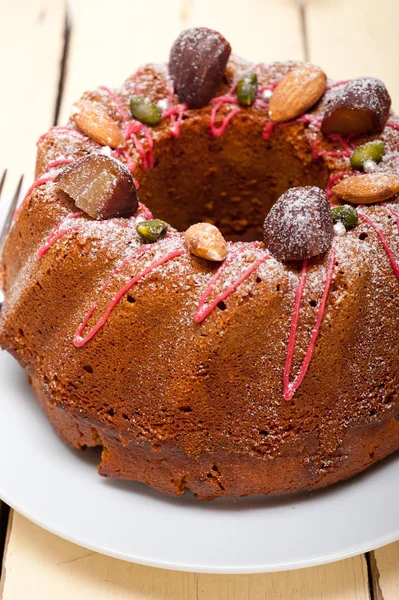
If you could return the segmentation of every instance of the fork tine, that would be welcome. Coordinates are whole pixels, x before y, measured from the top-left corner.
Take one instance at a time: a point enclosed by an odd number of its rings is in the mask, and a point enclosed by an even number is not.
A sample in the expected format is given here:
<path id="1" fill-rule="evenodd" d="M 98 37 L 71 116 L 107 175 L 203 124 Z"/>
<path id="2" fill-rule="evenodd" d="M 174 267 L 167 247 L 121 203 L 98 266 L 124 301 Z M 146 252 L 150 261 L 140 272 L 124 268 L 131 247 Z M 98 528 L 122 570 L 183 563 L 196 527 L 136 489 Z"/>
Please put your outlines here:
<path id="1" fill-rule="evenodd" d="M 1 193 L 4 185 L 7 173 L 7 169 L 5 169 L 3 173 L 3 175 L 1 179 L 0 186 L 0 196 L 1 198 Z"/>
<path id="2" fill-rule="evenodd" d="M 12 224 L 13 218 L 18 202 L 20 194 L 23 181 L 23 174 L 20 179 L 8 211 L 4 226 L 0 234 L 0 253 L 1 253 L 4 245 L 5 239 L 10 229 Z M 2 181 L 3 183 L 4 174 Z"/>

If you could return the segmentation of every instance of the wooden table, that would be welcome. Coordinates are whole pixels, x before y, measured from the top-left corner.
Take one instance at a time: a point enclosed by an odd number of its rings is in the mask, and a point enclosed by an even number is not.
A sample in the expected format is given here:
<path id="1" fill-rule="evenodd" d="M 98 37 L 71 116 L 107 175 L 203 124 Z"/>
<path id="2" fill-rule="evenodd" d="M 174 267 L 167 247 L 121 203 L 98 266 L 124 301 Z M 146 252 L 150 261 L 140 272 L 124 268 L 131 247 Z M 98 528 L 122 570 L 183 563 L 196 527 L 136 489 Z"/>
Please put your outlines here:
<path id="1" fill-rule="evenodd" d="M 294 58 L 310 60 L 322 66 L 331 77 L 344 79 L 367 74 L 381 77 L 387 84 L 395 104 L 399 108 L 399 74 L 397 68 L 397 32 L 399 20 L 399 3 L 395 0 L 308 0 L 302 3 L 290 0 L 77 0 L 67 7 L 64 0 L 3 0 L 0 7 L 1 80 L 3 84 L 0 100 L 3 143 L 0 147 L 0 165 L 9 169 L 6 191 L 11 194 L 21 173 L 26 173 L 26 184 L 32 179 L 36 138 L 53 124 L 65 122 L 71 104 L 85 90 L 101 84 L 116 86 L 142 62 L 165 60 L 173 41 L 181 29 L 199 24 L 219 29 L 231 43 L 235 52 L 256 61 Z M 229 576 L 201 575 L 166 571 L 126 563 L 94 553 L 59 539 L 12 511 L 8 526 L 0 595 L 3 600 L 103 599 L 164 600 L 258 600 L 264 599 L 399 600 L 399 542 L 368 554 L 325 566 L 277 574 Z M 4 525 L 5 511 L 3 506 L 0 515 Z"/>

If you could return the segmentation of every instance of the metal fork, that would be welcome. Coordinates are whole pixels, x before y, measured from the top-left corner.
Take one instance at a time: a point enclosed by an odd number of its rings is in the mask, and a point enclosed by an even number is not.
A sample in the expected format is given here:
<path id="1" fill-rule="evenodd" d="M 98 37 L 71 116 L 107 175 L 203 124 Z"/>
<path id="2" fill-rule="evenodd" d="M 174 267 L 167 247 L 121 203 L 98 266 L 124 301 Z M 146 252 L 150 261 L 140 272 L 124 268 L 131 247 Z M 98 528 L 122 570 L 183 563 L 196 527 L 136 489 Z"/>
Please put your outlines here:
<path id="1" fill-rule="evenodd" d="M 18 202 L 21 190 L 23 180 L 23 176 L 21 176 L 13 197 L 12 201 L 9 207 L 4 225 L 0 233 L 0 256 L 1 256 L 4 246 L 5 241 L 8 233 L 12 226 L 13 218 Z M 6 181 L 7 169 L 3 173 L 0 183 L 0 201 L 1 199 L 1 194 L 4 187 L 5 179 Z M 0 281 L 0 311 L 5 299 L 1 280 Z"/>

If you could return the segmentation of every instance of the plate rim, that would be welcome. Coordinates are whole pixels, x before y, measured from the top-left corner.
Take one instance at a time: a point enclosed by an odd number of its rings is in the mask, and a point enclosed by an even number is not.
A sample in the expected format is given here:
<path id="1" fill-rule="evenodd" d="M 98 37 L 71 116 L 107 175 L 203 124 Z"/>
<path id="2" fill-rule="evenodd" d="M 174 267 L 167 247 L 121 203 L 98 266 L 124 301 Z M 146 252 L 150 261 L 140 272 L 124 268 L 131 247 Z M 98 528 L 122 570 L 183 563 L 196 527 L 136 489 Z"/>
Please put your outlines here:
<path id="1" fill-rule="evenodd" d="M 217 567 L 210 565 L 179 564 L 172 562 L 160 561 L 145 557 L 129 555 L 103 546 L 92 545 L 79 539 L 79 536 L 70 535 L 59 527 L 55 526 L 31 513 L 20 504 L 8 496 L 0 486 L 0 498 L 24 517 L 50 533 L 81 547 L 109 557 L 149 567 L 158 568 L 167 570 L 209 574 L 231 575 L 236 574 L 257 574 L 290 571 L 329 564 L 364 554 L 395 542 L 399 541 L 399 528 L 390 535 L 382 536 L 377 540 L 341 553 L 332 554 L 322 557 L 277 564 L 273 565 L 259 565 L 247 566 L 239 568 L 235 566 Z"/>
<path id="2" fill-rule="evenodd" d="M 390 519 L 382 533 L 367 531 L 363 537 L 352 542 L 347 540 L 343 542 L 342 549 L 324 547 L 320 551 L 314 546 L 307 549 L 307 556 L 292 556 L 284 560 L 284 554 L 274 563 L 266 553 L 257 563 L 257 556 L 249 556 L 249 560 L 241 566 L 233 562 L 222 564 L 202 559 L 201 553 L 187 561 L 179 555 L 170 559 L 165 558 L 165 549 L 156 557 L 152 558 L 148 547 L 141 555 L 140 548 L 130 550 L 122 545 L 122 549 L 118 549 L 118 545 L 111 537 L 107 542 L 92 536 L 80 528 L 71 526 L 67 521 L 62 521 L 56 513 L 50 511 L 49 515 L 40 509 L 40 505 L 34 502 L 29 503 L 29 494 L 24 493 L 24 488 L 14 486 L 10 478 L 10 490 L 5 487 L 6 478 L 0 478 L 0 497 L 15 510 L 29 520 L 53 534 L 79 546 L 114 558 L 146 566 L 179 571 L 215 574 L 251 574 L 286 571 L 327 564 L 353 557 L 399 540 L 399 518 L 392 528 Z M 40 414 L 40 422 L 46 425 L 63 447 L 70 449 L 55 432 L 22 376 L 22 369 L 18 366 L 18 371 L 11 369 L 11 375 L 0 379 L 0 389 L 25 395 L 26 402 L 32 400 L 32 410 Z M 17 362 L 5 352 L 0 352 L 0 372 L 4 366 L 3 359 L 10 360 L 17 369 Z M 378 464 L 377 467 L 386 461 L 399 462 L 399 451 Z M 2 464 L 5 475 L 7 472 L 7 457 Z M 28 419 L 33 416 L 23 409 L 20 413 L 26 415 Z M 171 499 L 159 493 L 158 500 Z M 16 387 L 21 382 L 24 381 L 24 389 Z M 357 477 L 346 482 L 356 484 Z M 330 486 L 331 490 L 336 490 L 340 484 Z M 5 415 L 12 409 L 7 405 Z M 329 487 L 320 492 L 329 493 Z M 394 504 L 393 518 L 397 514 Z M 293 497 L 293 509 L 297 503 Z M 103 479 L 94 473 L 98 480 Z M 237 505 L 237 514 L 241 509 Z M 94 465 L 89 466 L 95 471 Z"/>

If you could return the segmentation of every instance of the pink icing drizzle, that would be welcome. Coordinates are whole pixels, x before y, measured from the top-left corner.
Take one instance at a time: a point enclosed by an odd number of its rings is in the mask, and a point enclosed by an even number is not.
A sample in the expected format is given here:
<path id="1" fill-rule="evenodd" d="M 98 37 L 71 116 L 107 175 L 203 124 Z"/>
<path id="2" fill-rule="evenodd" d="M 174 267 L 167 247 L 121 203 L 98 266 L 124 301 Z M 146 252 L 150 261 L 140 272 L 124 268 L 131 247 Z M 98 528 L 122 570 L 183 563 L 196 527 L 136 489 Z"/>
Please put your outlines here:
<path id="1" fill-rule="evenodd" d="M 234 84 L 228 92 L 224 95 L 213 98 L 210 103 L 214 105 L 211 112 L 209 127 L 211 134 L 215 137 L 220 137 L 225 131 L 229 123 L 240 110 L 238 103 L 237 95 L 233 95 L 238 84 Z M 227 103 L 235 105 L 233 109 L 224 117 L 220 126 L 216 126 L 216 122 L 217 114 L 220 109 L 225 103 Z"/>
<path id="2" fill-rule="evenodd" d="M 288 401 L 292 399 L 295 393 L 301 384 L 306 374 L 313 354 L 321 323 L 324 317 L 325 307 L 332 280 L 336 254 L 335 248 L 332 247 L 328 264 L 326 278 L 323 292 L 316 320 L 306 352 L 298 374 L 292 383 L 289 381 L 295 346 L 301 302 L 307 277 L 307 260 L 304 260 L 301 275 L 296 293 L 289 338 L 287 356 L 284 372 L 283 381 L 284 379 L 283 394 L 284 399 Z"/>
<path id="3" fill-rule="evenodd" d="M 223 301 L 232 293 L 236 290 L 239 285 L 249 277 L 260 265 L 271 257 L 268 253 L 258 259 L 239 277 L 221 293 L 217 296 L 213 302 L 208 305 L 206 303 L 222 273 L 228 265 L 236 259 L 245 249 L 241 247 L 230 254 L 212 278 L 200 300 L 198 307 L 194 316 L 194 321 L 200 323 L 215 309 L 219 302 Z"/>
<path id="4" fill-rule="evenodd" d="M 181 131 L 181 125 L 184 113 L 188 108 L 186 104 L 182 103 L 173 106 L 174 100 L 174 85 L 172 80 L 169 76 L 167 81 L 169 97 L 168 98 L 168 102 L 171 107 L 163 111 L 162 116 L 164 118 L 170 118 L 171 127 L 170 129 L 173 137 L 177 138 L 180 137 Z"/>
<path id="5" fill-rule="evenodd" d="M 46 254 L 55 244 L 58 241 L 72 231 L 75 231 L 81 229 L 85 222 L 75 225 L 64 227 L 64 226 L 69 220 L 78 218 L 84 216 L 84 212 L 81 211 L 69 214 L 54 228 L 38 251 L 38 257 L 43 258 Z M 120 221 L 116 220 L 111 221 L 116 225 L 123 228 L 128 228 L 136 225 L 138 217 L 143 217 L 143 219 L 148 220 L 153 219 L 153 216 L 150 210 L 143 204 L 139 202 L 137 213 L 129 221 L 123 220 Z M 106 221 L 98 221 L 97 223 L 108 223 L 112 222 L 108 220 Z M 146 248 L 150 248 L 150 246 L 146 246 Z"/>
<path id="6" fill-rule="evenodd" d="M 178 104 L 162 112 L 162 118 L 170 118 L 171 126 L 170 130 L 172 134 L 172 136 L 176 138 L 180 137 L 181 133 L 181 125 L 185 112 L 188 108 L 186 104 Z M 177 115 L 177 120 L 175 119 Z"/>
<path id="7" fill-rule="evenodd" d="M 58 159 L 50 162 L 38 177 L 39 178 L 43 177 L 43 175 L 53 168 L 56 168 L 70 163 L 73 162 L 73 159 L 68 159 L 62 158 L 64 159 Z"/>
<path id="8" fill-rule="evenodd" d="M 51 247 L 59 240 L 70 232 L 81 228 L 83 224 L 80 224 L 67 227 L 63 227 L 66 222 L 72 219 L 75 219 L 82 216 L 84 213 L 80 211 L 75 213 L 70 214 L 53 230 L 47 238 L 45 242 L 39 249 L 37 254 L 39 258 L 43 258 Z"/>
<path id="9" fill-rule="evenodd" d="M 263 139 L 268 140 L 273 132 L 274 128 L 283 128 L 291 126 L 295 124 L 300 123 L 310 124 L 315 126 L 320 129 L 321 123 L 321 118 L 315 116 L 307 113 L 303 113 L 296 118 L 290 121 L 278 123 L 273 121 L 268 121 L 266 124 L 262 134 Z"/>
<path id="10" fill-rule="evenodd" d="M 41 135 L 37 141 L 37 145 L 50 133 L 54 131 L 58 133 L 63 133 L 72 135 L 72 137 L 75 137 L 80 140 L 92 142 L 95 146 L 100 146 L 99 144 L 75 128 L 70 126 L 53 126 L 45 133 Z"/>
<path id="11" fill-rule="evenodd" d="M 151 220 L 154 218 L 152 212 L 148 209 L 146 205 L 140 202 L 138 204 L 139 211 L 142 213 L 145 220 Z"/>
<path id="12" fill-rule="evenodd" d="M 20 205 L 16 210 L 14 214 L 14 220 L 17 219 L 18 215 L 19 215 L 23 205 L 24 205 L 31 193 L 37 188 L 46 184 L 46 183 L 54 181 L 55 177 L 53 176 L 48 176 L 50 177 L 39 178 L 35 180 L 33 184 L 29 187 Z"/>
<path id="13" fill-rule="evenodd" d="M 399 130 L 399 123 L 394 122 L 392 121 L 388 121 L 386 124 L 386 126 L 388 126 L 396 130 Z"/>
<path id="14" fill-rule="evenodd" d="M 352 150 L 348 142 L 340 135 L 335 134 L 328 137 L 332 141 L 340 142 L 344 150 L 340 151 L 331 151 L 325 150 L 319 151 L 318 148 L 321 144 L 321 140 L 315 140 L 312 146 L 312 158 L 316 159 L 320 157 L 326 156 L 337 157 L 351 157 L 352 153 Z"/>
<path id="15" fill-rule="evenodd" d="M 327 85 L 325 89 L 326 89 L 326 91 L 332 90 L 331 89 L 339 86 L 346 85 L 351 80 L 340 80 L 335 82 L 334 82 L 331 84 Z"/>
<path id="16" fill-rule="evenodd" d="M 381 228 L 376 224 L 360 209 L 358 209 L 358 214 L 361 219 L 373 228 L 377 235 L 389 259 L 394 275 L 399 279 L 399 263 L 395 256 L 393 251 L 388 242 L 386 237 L 383 232 Z M 399 230 L 399 218 L 391 209 L 387 207 L 389 211 L 394 217 Z"/>
<path id="17" fill-rule="evenodd" d="M 131 139 L 133 142 L 136 149 L 140 155 L 143 169 L 147 169 L 152 167 L 154 162 L 152 153 L 154 144 L 152 135 L 148 127 L 138 121 L 134 120 L 125 124 L 124 135 L 126 140 Z M 147 151 L 137 137 L 139 132 L 143 133 L 147 142 L 148 148 Z"/>
<path id="18" fill-rule="evenodd" d="M 16 210 L 14 214 L 14 220 L 17 218 L 22 208 L 22 207 L 33 190 L 51 181 L 54 181 L 55 177 L 43 177 L 47 172 L 54 168 L 71 163 L 74 160 L 70 159 L 59 159 L 53 161 L 49 163 L 43 171 L 29 188 L 26 193 L 20 205 Z"/>
<path id="19" fill-rule="evenodd" d="M 98 89 L 105 91 L 114 101 L 118 108 L 121 117 L 123 122 L 129 121 L 128 120 L 128 115 L 120 99 L 114 91 L 113 91 L 109 88 L 105 86 L 100 86 Z"/>
<path id="20" fill-rule="evenodd" d="M 121 101 L 115 92 L 105 86 L 100 86 L 100 89 L 108 93 L 117 105 L 122 120 L 124 124 L 123 133 L 126 141 L 131 139 L 141 158 L 143 170 L 153 167 L 153 157 L 152 153 L 153 149 L 153 137 L 148 127 L 136 120 L 130 120 L 126 111 Z M 116 159 L 124 158 L 129 169 L 132 173 L 136 170 L 136 166 L 125 149 L 115 149 L 112 154 Z M 137 137 L 138 132 L 143 132 L 147 142 L 148 148 L 147 151 Z M 138 182 L 135 181 L 136 188 L 138 189 Z M 136 80 L 136 90 L 138 85 Z"/>
<path id="21" fill-rule="evenodd" d="M 104 314 L 99 320 L 85 336 L 81 335 L 86 327 L 97 306 L 96 301 L 92 306 L 89 312 L 84 319 L 82 323 L 78 328 L 74 336 L 74 345 L 79 348 L 84 346 L 87 342 L 91 340 L 98 331 L 104 326 L 116 305 L 120 302 L 121 298 L 131 289 L 134 284 L 161 265 L 173 259 L 186 253 L 186 249 L 177 249 L 169 252 L 155 261 L 141 272 L 137 274 L 124 285 L 111 300 Z"/>

